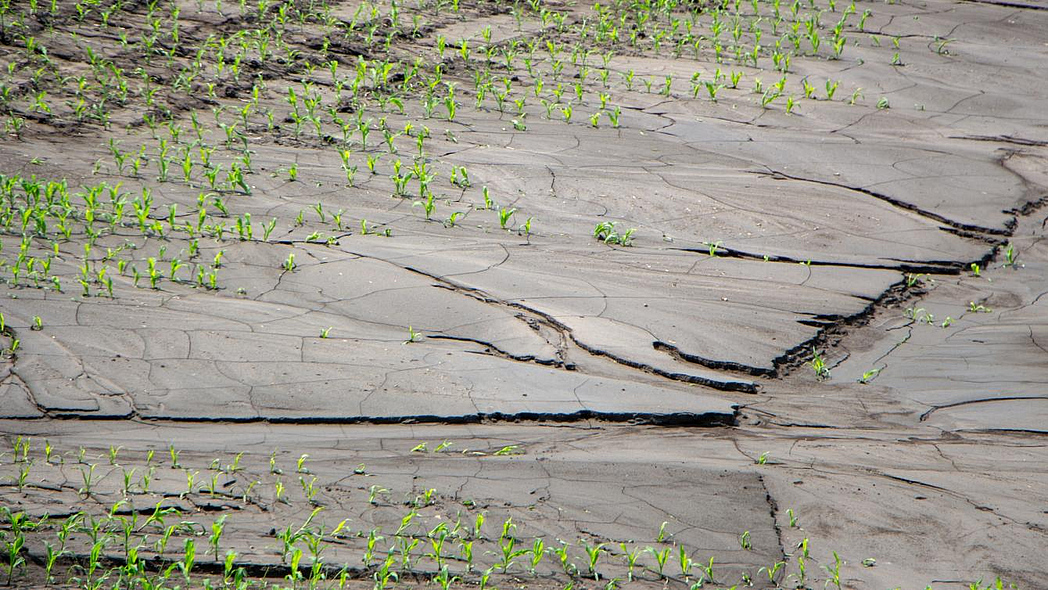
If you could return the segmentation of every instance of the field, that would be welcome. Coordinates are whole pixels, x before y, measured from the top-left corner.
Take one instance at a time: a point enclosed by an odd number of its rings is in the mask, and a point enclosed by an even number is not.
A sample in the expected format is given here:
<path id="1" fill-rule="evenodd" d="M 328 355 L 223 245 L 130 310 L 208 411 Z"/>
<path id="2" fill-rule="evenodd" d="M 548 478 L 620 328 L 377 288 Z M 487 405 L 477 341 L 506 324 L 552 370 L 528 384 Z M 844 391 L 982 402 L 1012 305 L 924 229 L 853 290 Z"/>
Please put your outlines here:
<path id="1" fill-rule="evenodd" d="M 1041 0 L 778 0 L 565 2 L 554 0 L 0 0 L 0 435 L 0 583 L 17 588 L 294 590 L 726 588 L 982 590 L 1048 588 L 1048 66 L 1048 4 Z"/>

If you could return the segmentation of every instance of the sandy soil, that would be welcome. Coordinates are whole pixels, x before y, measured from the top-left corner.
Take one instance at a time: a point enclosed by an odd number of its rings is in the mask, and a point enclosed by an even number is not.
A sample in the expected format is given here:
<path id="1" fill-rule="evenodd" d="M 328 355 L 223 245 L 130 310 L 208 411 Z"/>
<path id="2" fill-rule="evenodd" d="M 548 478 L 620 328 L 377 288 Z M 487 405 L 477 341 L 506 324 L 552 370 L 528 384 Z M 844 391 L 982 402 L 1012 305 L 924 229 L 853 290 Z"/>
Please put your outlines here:
<path id="1" fill-rule="evenodd" d="M 585 588 L 646 587 L 873 588 L 1048 588 L 1048 450 L 1048 115 L 1048 3 L 992 1 L 645 3 L 225 2 L 104 0 L 93 3 L 14 2 L 0 10 L 0 117 L 1 432 L 9 442 L 0 453 L 0 582 L 22 587 L 369 587 Z"/>

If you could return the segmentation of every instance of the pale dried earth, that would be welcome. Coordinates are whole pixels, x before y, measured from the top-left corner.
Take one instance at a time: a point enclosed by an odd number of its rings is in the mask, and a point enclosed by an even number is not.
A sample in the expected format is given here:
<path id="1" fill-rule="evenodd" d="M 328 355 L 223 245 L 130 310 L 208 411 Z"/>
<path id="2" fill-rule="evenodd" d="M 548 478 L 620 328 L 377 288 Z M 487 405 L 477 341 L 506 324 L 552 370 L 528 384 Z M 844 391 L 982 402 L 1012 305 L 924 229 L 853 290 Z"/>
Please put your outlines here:
<path id="1" fill-rule="evenodd" d="M 332 572 L 349 565 L 354 584 L 369 585 L 375 567 L 362 567 L 368 531 L 381 526 L 390 543 L 410 504 L 417 505 L 418 560 L 399 584 L 428 584 L 441 563 L 421 556 L 436 524 L 487 514 L 490 536 L 478 538 L 477 572 L 497 562 L 496 531 L 512 516 L 523 544 L 570 542 L 576 587 L 597 588 L 627 575 L 620 545 L 672 549 L 667 579 L 657 576 L 654 555 L 642 554 L 638 585 L 688 587 L 698 578 L 680 574 L 676 547 L 684 547 L 700 565 L 715 559 L 713 586 L 825 587 L 837 553 L 842 588 L 963 588 L 998 577 L 1021 588 L 1048 588 L 1048 243 L 1045 239 L 1048 196 L 1048 5 L 1040 2 L 858 2 L 872 13 L 859 32 L 853 15 L 841 59 L 797 55 L 783 91 L 797 102 L 787 114 L 784 97 L 762 108 L 755 78 L 767 89 L 781 77 L 764 55 L 756 67 L 714 57 L 624 48 L 608 60 L 608 88 L 591 72 L 581 99 L 570 101 L 578 72 L 560 74 L 574 118 L 532 101 L 501 114 L 490 97 L 477 109 L 472 75 L 484 57 L 453 58 L 461 37 L 481 46 L 560 37 L 532 13 L 519 25 L 507 6 L 464 4 L 461 14 L 421 10 L 433 24 L 416 38 L 399 38 L 385 57 L 436 63 L 438 35 L 448 38 L 446 72 L 462 104 L 451 122 L 442 102 L 428 119 L 417 95 L 403 95 L 405 112 L 366 103 L 374 125 L 368 147 L 349 142 L 357 176 L 348 187 L 337 126 L 295 134 L 285 87 L 302 88 L 300 68 L 255 63 L 268 84 L 241 136 L 251 158 L 250 191 L 209 186 L 202 171 L 182 181 L 180 146 L 214 145 L 224 176 L 240 153 L 221 131 L 251 99 L 251 75 L 236 81 L 215 73 L 219 94 L 163 88 L 175 70 L 161 59 L 147 65 L 184 136 L 141 124 L 145 106 L 133 99 L 113 111 L 111 128 L 77 119 L 71 101 L 36 110 L 26 38 L 6 35 L 1 49 L 17 98 L 3 108 L 26 125 L 0 142 L 0 174 L 68 181 L 71 193 L 104 182 L 128 192 L 126 218 L 99 231 L 88 253 L 83 199 L 74 196 L 76 232 L 28 234 L 8 188 L 3 246 L 5 364 L 0 389 L 0 429 L 11 441 L 0 460 L 0 505 L 32 515 L 109 514 L 151 514 L 157 502 L 206 527 L 227 514 L 225 543 L 254 577 L 280 582 L 285 574 L 277 532 L 305 521 L 316 505 L 326 531 L 348 518 L 323 557 Z M 113 50 L 118 32 L 142 27 L 145 4 L 130 4 L 109 29 L 64 17 L 56 33 L 36 32 L 58 70 L 89 71 L 81 47 L 94 43 L 112 62 L 133 70 L 134 52 Z M 417 176 L 404 196 L 391 196 L 394 159 L 408 169 L 419 150 L 409 133 L 393 138 L 398 154 L 385 153 L 379 116 L 394 130 L 427 125 L 426 160 L 437 172 L 432 220 L 419 205 Z M 189 45 L 251 25 L 233 2 L 219 11 L 181 2 L 181 37 Z M 522 562 L 492 584 L 563 588 L 569 581 L 551 554 L 533 575 Z M 41 585 L 45 530 L 27 543 L 30 567 L 15 584 Z M 692 94 L 689 79 L 714 80 L 716 69 L 742 72 L 739 87 Z M 150 154 L 140 174 L 113 162 L 108 139 Z M 12 272 L 25 234 L 28 252 L 52 264 L 42 277 Z M 330 50 L 350 80 L 365 45 L 355 41 Z M 593 239 L 595 223 L 636 230 L 628 247 Z M 587 577 L 582 543 L 606 543 L 598 582 Z M 510 98 L 534 91 L 534 77 L 519 63 L 500 72 L 518 85 Z M 158 181 L 158 136 L 174 147 L 171 179 Z M 129 210 L 147 186 L 155 208 L 143 229 Z M 307 24 L 287 35 L 307 56 L 321 45 Z M 309 75 L 329 102 L 334 78 L 323 64 Z M 200 535 L 198 572 L 222 576 Z M 209 224 L 225 223 L 222 240 L 196 222 L 202 193 Z M 551 4 L 577 24 L 593 8 Z M 449 185 L 451 167 L 466 166 L 471 187 Z M 331 3 L 337 18 L 352 19 L 357 3 Z M 81 533 L 69 559 L 84 559 L 91 545 Z M 460 559 L 452 566 L 471 586 L 479 582 Z M 162 277 L 152 289 L 145 268 L 152 257 Z M 817 378 L 812 355 L 825 361 L 829 378 Z M 277 130 L 266 129 L 265 108 L 276 111 Z M 214 271 L 218 289 L 204 289 L 204 275 Z M 815 98 L 804 98 L 801 79 L 815 85 Z M 28 436 L 32 465 L 18 457 Z M 844 5 L 822 17 L 831 29 Z M 550 59 L 535 68 L 556 80 Z M 237 235 L 246 213 L 254 234 Z M 840 80 L 832 101 L 821 85 Z M 187 264 L 171 281 L 171 259 Z M 372 175 L 364 159 L 382 153 Z M 190 115 L 206 123 L 195 138 Z M 759 568 L 785 563 L 771 578 Z M 481 186 L 497 205 L 485 209 Z"/>

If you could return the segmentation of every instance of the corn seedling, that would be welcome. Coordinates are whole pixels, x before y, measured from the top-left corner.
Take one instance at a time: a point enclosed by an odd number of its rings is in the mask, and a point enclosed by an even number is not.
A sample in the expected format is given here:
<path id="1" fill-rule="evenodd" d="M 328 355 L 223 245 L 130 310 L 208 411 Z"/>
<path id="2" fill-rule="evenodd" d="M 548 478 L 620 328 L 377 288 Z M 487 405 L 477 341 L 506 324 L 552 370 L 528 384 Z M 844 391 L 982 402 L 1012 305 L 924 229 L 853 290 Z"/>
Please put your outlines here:
<path id="1" fill-rule="evenodd" d="M 81 468 L 80 471 L 82 478 L 83 486 L 78 491 L 79 495 L 86 497 L 90 497 L 91 495 L 93 481 L 96 464 L 91 464 L 87 470 Z"/>
<path id="2" fill-rule="evenodd" d="M 876 369 L 871 369 L 864 372 L 857 381 L 863 384 L 867 384 L 878 376 L 880 372 L 883 368 L 878 368 Z"/>
<path id="3" fill-rule="evenodd" d="M 607 244 L 617 244 L 623 246 L 631 246 L 633 241 L 632 237 L 635 230 L 631 228 L 620 234 L 616 231 L 617 222 L 600 222 L 594 227 L 593 236 L 597 239 Z"/>
<path id="4" fill-rule="evenodd" d="M 1015 244 L 1009 243 L 1006 248 L 1004 252 L 1005 256 L 1005 260 L 1004 267 L 1006 268 L 1010 267 L 1017 268 L 1017 258 L 1018 254 L 1015 250 L 1014 245 Z"/>
<path id="5" fill-rule="evenodd" d="M 420 341 L 422 337 L 421 333 L 417 332 L 410 326 L 408 326 L 408 338 L 404 342 L 404 344 L 408 344 Z"/>
<path id="6" fill-rule="evenodd" d="M 211 524 L 211 534 L 208 539 L 209 544 L 212 550 L 212 554 L 217 560 L 219 555 L 219 547 L 221 538 L 224 531 L 225 523 L 228 515 L 223 514 Z"/>
<path id="7" fill-rule="evenodd" d="M 818 380 L 822 381 L 830 378 L 830 370 L 821 354 L 813 347 L 812 352 L 813 356 L 812 360 L 808 363 L 812 368 Z"/>
<path id="8" fill-rule="evenodd" d="M 826 582 L 827 587 L 832 583 L 838 590 L 842 590 L 842 586 L 840 570 L 843 563 L 836 551 L 833 551 L 834 562 L 832 565 L 826 564 L 822 566 L 830 578 Z"/>
<path id="9" fill-rule="evenodd" d="M 599 543 L 593 546 L 589 545 L 586 541 L 580 541 L 585 551 L 588 558 L 588 573 L 592 576 L 595 581 L 599 581 L 599 574 L 596 568 L 601 553 L 605 552 L 604 545 L 603 543 Z"/>
<path id="10" fill-rule="evenodd" d="M 669 523 L 667 521 L 663 521 L 660 526 L 656 536 L 656 543 L 663 543 L 666 538 L 667 538 L 666 527 Z"/>
<path id="11" fill-rule="evenodd" d="M 630 551 L 625 543 L 620 543 L 620 547 L 627 565 L 627 579 L 632 582 L 634 578 L 634 572 L 638 559 L 642 552 L 641 548 L 635 548 L 634 550 Z"/>
<path id="12" fill-rule="evenodd" d="M 678 546 L 678 564 L 680 568 L 681 576 L 686 580 L 690 579 L 691 575 L 691 571 L 694 565 L 694 562 L 688 554 L 686 550 L 683 546 Z"/>
<path id="13" fill-rule="evenodd" d="M 783 569 L 786 565 L 784 561 L 779 561 L 770 566 L 759 568 L 758 573 L 763 572 L 767 574 L 769 581 L 772 585 L 776 585 L 776 578 L 779 571 Z"/>
<path id="14" fill-rule="evenodd" d="M 414 202 L 412 207 L 422 207 L 425 213 L 426 220 L 431 220 L 436 207 L 435 199 L 433 193 L 429 193 L 426 198 L 426 199 Z M 401 186 L 397 188 L 400 190 Z"/>
<path id="15" fill-rule="evenodd" d="M 652 547 L 647 547 L 646 551 L 652 555 L 656 561 L 657 569 L 657 573 L 660 578 L 666 578 L 664 573 L 666 562 L 667 564 L 670 553 L 670 548 L 665 548 L 661 550 L 657 550 Z"/>

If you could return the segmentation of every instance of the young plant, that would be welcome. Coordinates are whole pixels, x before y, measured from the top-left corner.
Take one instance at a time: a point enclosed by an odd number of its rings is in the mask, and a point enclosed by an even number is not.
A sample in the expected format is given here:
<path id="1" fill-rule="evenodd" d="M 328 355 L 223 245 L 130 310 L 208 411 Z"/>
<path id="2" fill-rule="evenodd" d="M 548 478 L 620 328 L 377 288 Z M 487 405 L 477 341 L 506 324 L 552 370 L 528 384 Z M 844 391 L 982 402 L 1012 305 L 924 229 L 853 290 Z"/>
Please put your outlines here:
<path id="1" fill-rule="evenodd" d="M 425 217 L 427 221 L 432 219 L 432 215 L 435 210 L 436 206 L 434 195 L 431 191 L 427 196 L 425 200 L 416 201 L 413 203 L 413 207 L 422 207 L 425 213 Z"/>
<path id="2" fill-rule="evenodd" d="M 813 357 L 809 364 L 812 368 L 818 380 L 822 381 L 830 378 L 830 370 L 821 354 L 813 347 L 812 351 Z"/>
<path id="3" fill-rule="evenodd" d="M 1009 243 L 1006 248 L 1004 252 L 1005 256 L 1005 260 L 1004 267 L 1008 267 L 1017 268 L 1017 258 L 1018 254 L 1015 250 L 1014 245 L 1015 244 Z"/>
<path id="4" fill-rule="evenodd" d="M 827 587 L 832 583 L 838 590 L 842 590 L 842 586 L 840 569 L 843 563 L 836 551 L 833 551 L 834 562 L 833 565 L 826 564 L 822 566 L 828 575 L 829 577 L 826 583 Z"/>
<path id="5" fill-rule="evenodd" d="M 498 213 L 500 226 L 502 229 L 506 229 L 510 219 L 517 210 L 516 208 L 508 208 L 504 207 L 499 209 Z M 485 191 L 485 197 L 487 197 L 487 193 Z"/>
<path id="6" fill-rule="evenodd" d="M 866 384 L 876 378 L 882 369 L 883 368 L 876 368 L 865 371 L 857 380 L 860 384 Z"/>
<path id="7" fill-rule="evenodd" d="M 599 574 L 596 568 L 601 553 L 605 552 L 604 546 L 603 542 L 593 546 L 589 545 L 586 541 L 582 541 L 581 543 L 588 557 L 588 573 L 592 576 L 595 581 L 599 581 Z"/>
<path id="8" fill-rule="evenodd" d="M 634 571 L 639 557 L 642 551 L 640 548 L 636 548 L 632 551 L 630 551 L 625 543 L 620 543 L 620 547 L 627 565 L 627 577 L 628 581 L 632 582 L 634 578 Z"/>
<path id="9" fill-rule="evenodd" d="M 600 222 L 594 227 L 593 236 L 597 239 L 607 244 L 617 244 L 623 246 L 631 246 L 633 241 L 633 236 L 635 229 L 631 228 L 620 234 L 616 229 L 617 222 Z"/>
<path id="10" fill-rule="evenodd" d="M 657 573 L 660 578 L 666 578 L 664 572 L 666 564 L 670 555 L 670 548 L 665 548 L 661 550 L 657 550 L 652 547 L 647 547 L 646 550 L 649 553 L 655 558 L 657 566 Z"/>
<path id="11" fill-rule="evenodd" d="M 744 531 L 740 536 L 739 541 L 740 547 L 745 550 L 752 550 L 752 544 L 750 538 L 750 531 Z"/>

